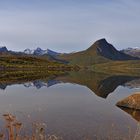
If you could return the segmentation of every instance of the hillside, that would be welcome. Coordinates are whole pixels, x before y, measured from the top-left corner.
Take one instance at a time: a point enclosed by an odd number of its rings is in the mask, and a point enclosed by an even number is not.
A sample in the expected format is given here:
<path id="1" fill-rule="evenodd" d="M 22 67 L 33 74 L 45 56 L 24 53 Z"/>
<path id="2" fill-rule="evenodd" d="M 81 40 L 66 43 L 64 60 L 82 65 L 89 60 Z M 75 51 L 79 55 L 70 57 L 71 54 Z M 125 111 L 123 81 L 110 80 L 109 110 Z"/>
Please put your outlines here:
<path id="1" fill-rule="evenodd" d="M 49 70 L 52 71 L 58 71 L 65 70 L 63 71 L 67 70 L 66 71 L 77 69 L 79 67 L 76 67 L 68 65 L 63 64 L 58 62 L 52 61 L 39 57 L 32 56 L 28 55 L 20 55 L 4 54 L 0 54 L 0 70 L 27 70 L 34 71 L 32 70 L 38 71 L 36 70 L 43 71 Z"/>
<path id="2" fill-rule="evenodd" d="M 114 61 L 115 59 L 115 61 L 120 60 L 120 61 L 125 60 L 137 60 L 138 58 L 130 56 L 131 55 L 124 54 L 124 53 L 119 51 L 112 46 L 114 45 L 109 44 L 105 39 L 101 39 L 97 41 L 86 50 L 79 52 L 67 54 L 61 54 L 58 58 L 66 61 L 71 64 L 76 64 L 80 65 L 87 66 L 99 63 L 105 63 L 110 61 Z"/>

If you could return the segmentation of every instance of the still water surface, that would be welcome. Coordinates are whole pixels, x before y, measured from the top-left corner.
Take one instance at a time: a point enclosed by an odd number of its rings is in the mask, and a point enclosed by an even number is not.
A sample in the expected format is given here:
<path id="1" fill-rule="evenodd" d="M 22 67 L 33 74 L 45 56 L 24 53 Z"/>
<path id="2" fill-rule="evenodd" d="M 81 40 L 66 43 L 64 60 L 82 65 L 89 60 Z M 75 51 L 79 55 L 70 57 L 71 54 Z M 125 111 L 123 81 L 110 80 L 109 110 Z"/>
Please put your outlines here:
<path id="1" fill-rule="evenodd" d="M 130 136 L 133 137 L 137 128 L 138 120 L 134 118 L 128 113 L 119 108 L 115 105 L 118 101 L 130 95 L 135 92 L 140 91 L 139 85 L 140 85 L 138 78 L 132 77 L 116 76 L 107 78 L 100 75 L 96 75 L 91 73 L 86 74 L 80 73 L 78 78 L 77 75 L 79 74 L 73 74 L 66 76 L 58 77 L 54 79 L 47 81 L 40 80 L 32 81 L 20 84 L 16 83 L 12 84 L 12 83 L 5 85 L 1 84 L 0 97 L 0 111 L 1 115 L 0 120 L 0 125 L 1 129 L 4 124 L 2 114 L 7 113 L 11 113 L 17 116 L 18 120 L 24 122 L 25 128 L 29 132 L 31 128 L 30 124 L 33 122 L 42 122 L 47 124 L 46 134 L 54 134 L 63 138 L 67 140 L 80 140 L 88 138 L 91 139 L 106 139 L 110 136 L 114 137 L 117 136 L 126 138 Z M 83 78 L 81 77 L 83 74 Z"/>

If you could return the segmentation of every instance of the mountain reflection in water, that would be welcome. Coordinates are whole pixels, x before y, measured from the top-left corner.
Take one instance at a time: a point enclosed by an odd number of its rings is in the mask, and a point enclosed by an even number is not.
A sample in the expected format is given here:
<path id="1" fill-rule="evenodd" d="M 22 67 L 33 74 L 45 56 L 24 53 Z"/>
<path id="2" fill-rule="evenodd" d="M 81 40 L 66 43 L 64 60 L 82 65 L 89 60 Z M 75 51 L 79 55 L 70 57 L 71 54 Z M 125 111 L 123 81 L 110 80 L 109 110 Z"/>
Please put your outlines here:
<path id="1" fill-rule="evenodd" d="M 107 98 L 107 96 L 111 93 L 119 86 L 126 86 L 130 88 L 136 88 L 140 87 L 140 77 L 133 76 L 119 75 L 109 75 L 101 73 L 96 73 L 92 71 L 80 71 L 76 72 L 72 72 L 58 76 L 54 76 L 53 78 L 46 77 L 48 78 L 42 78 L 34 80 L 30 79 L 24 79 L 19 81 L 18 78 L 16 81 L 16 76 L 14 81 L 12 81 L 8 78 L 5 77 L 6 80 L 0 80 L 0 89 L 1 89 L 5 90 L 7 86 L 15 84 L 22 84 L 26 87 L 28 88 L 31 87 L 35 87 L 38 89 L 39 89 L 45 86 L 46 87 L 50 87 L 57 84 L 62 83 L 71 83 L 85 86 L 89 88 L 91 90 L 98 96 L 102 97 L 103 98 Z M 4 78 L 3 76 L 2 78 Z"/>
<path id="2" fill-rule="evenodd" d="M 132 118 L 138 122 L 140 122 L 140 111 L 138 110 L 131 109 L 123 107 L 119 107 L 120 109 L 129 114 Z"/>

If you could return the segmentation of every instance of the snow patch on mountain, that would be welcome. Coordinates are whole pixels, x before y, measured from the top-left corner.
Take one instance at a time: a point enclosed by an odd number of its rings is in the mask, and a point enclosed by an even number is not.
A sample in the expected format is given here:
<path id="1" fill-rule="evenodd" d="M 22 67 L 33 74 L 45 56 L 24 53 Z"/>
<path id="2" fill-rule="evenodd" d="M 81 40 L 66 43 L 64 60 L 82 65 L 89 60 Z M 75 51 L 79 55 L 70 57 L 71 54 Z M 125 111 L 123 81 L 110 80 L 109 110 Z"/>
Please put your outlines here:
<path id="1" fill-rule="evenodd" d="M 39 48 L 37 48 L 34 50 L 29 49 L 25 49 L 24 52 L 26 54 L 30 54 L 40 56 L 47 54 L 54 56 L 61 54 L 59 53 L 58 53 L 49 49 L 45 50 L 42 49 L 38 47 Z"/>

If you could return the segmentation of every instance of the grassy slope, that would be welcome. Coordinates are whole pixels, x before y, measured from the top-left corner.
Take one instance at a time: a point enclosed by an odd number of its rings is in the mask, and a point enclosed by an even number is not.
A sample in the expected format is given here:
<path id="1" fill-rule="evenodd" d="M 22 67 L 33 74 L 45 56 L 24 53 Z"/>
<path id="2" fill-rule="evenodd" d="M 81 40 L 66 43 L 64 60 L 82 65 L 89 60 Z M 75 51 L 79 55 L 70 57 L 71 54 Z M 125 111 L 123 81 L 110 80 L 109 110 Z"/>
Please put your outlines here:
<path id="1" fill-rule="evenodd" d="M 89 69 L 99 72 L 107 73 L 109 74 L 111 73 L 115 75 L 128 75 L 139 76 L 140 74 L 140 60 L 136 60 L 122 61 L 114 61 L 110 60 L 98 55 L 98 54 L 94 52 L 94 53 L 90 51 L 82 52 L 80 52 L 69 55 L 65 55 L 61 56 L 61 58 L 71 62 L 69 63 L 71 64 L 78 64 L 80 66 L 88 66 Z"/>
<path id="2" fill-rule="evenodd" d="M 87 51 L 76 52 L 78 53 L 64 54 L 60 55 L 59 58 L 60 59 L 67 61 L 71 64 L 77 65 L 75 64 L 82 66 L 87 66 L 92 65 L 98 63 L 104 63 L 110 61 L 110 60 L 104 57 L 97 54 L 93 49 L 93 51 L 89 51 L 85 50 Z"/>
<path id="3" fill-rule="evenodd" d="M 101 64 L 97 64 L 93 65 L 91 69 L 95 71 L 106 73 L 110 73 L 115 75 L 120 74 L 124 74 L 136 76 L 140 76 L 140 60 L 133 60 L 129 61 L 114 61 L 106 63 Z"/>
<path id="4" fill-rule="evenodd" d="M 47 66 L 49 64 L 53 64 L 55 63 L 50 63 L 50 62 L 44 59 L 39 58 L 30 56 L 26 56 L 12 55 L 1 55 L 0 58 L 0 65 L 1 69 L 3 67 L 11 67 L 22 68 L 27 67 L 25 68 L 30 67 L 34 67 L 34 66 L 38 67 L 42 65 L 43 66 Z"/>
<path id="5" fill-rule="evenodd" d="M 37 57 L 30 56 L 24 55 L 18 56 L 20 55 L 0 55 L 0 69 L 3 70 L 33 70 L 31 71 L 36 70 L 40 70 L 38 71 L 43 70 L 41 71 L 48 70 L 70 70 L 74 69 L 74 67 L 69 65 L 65 65 L 61 63 L 53 61 L 50 61 L 46 59 Z"/>

